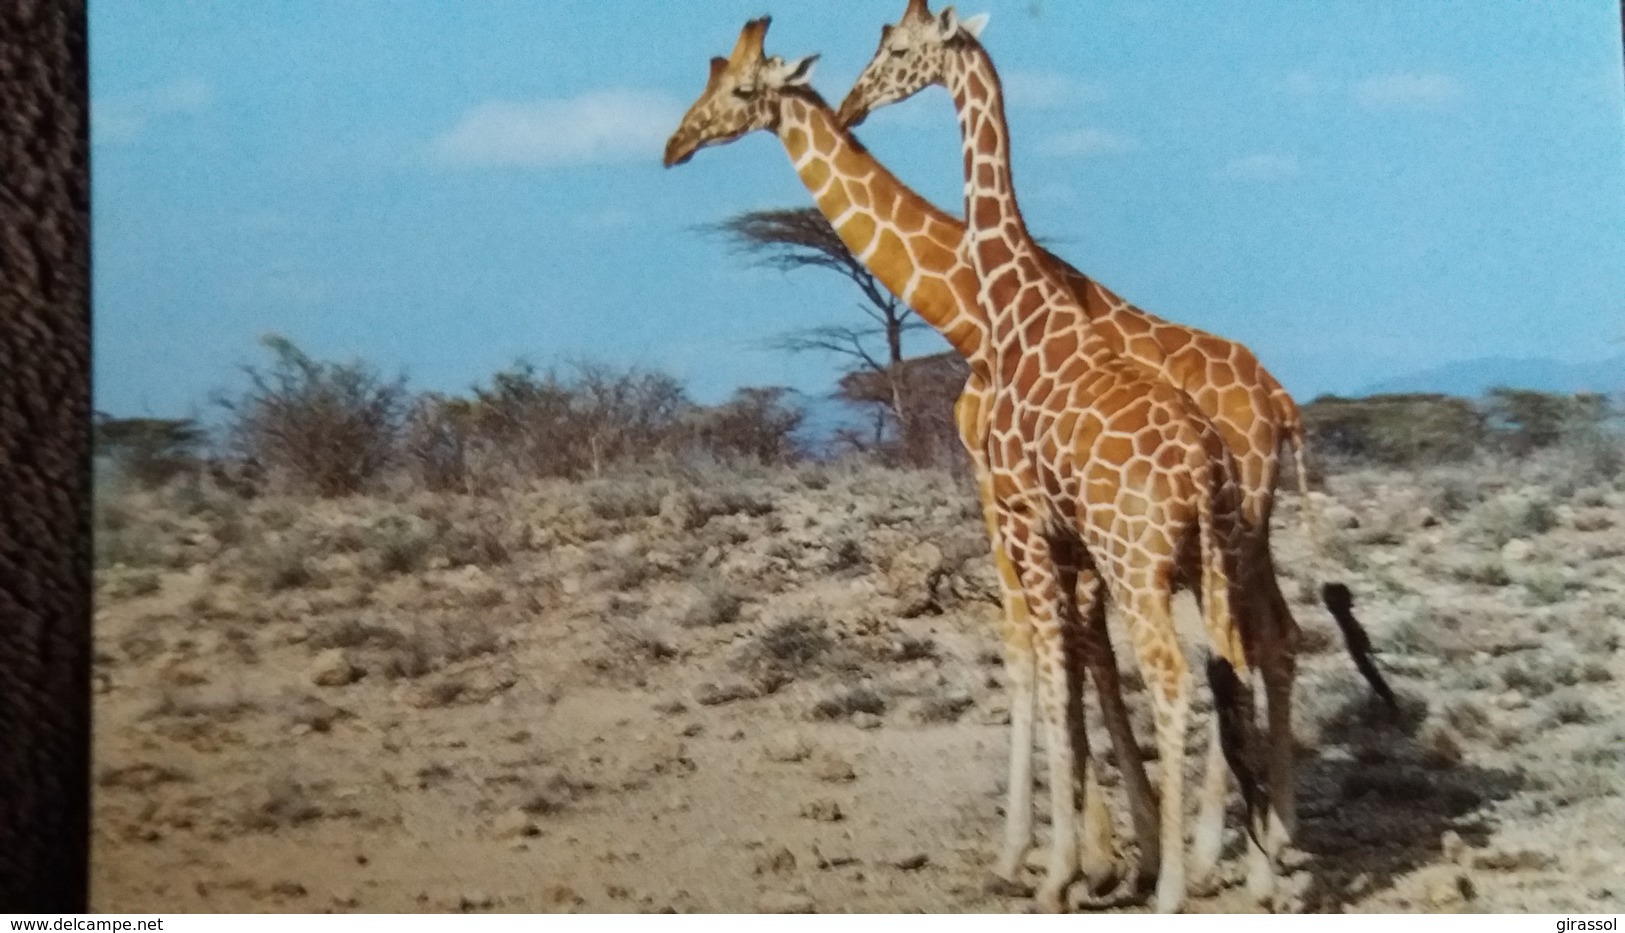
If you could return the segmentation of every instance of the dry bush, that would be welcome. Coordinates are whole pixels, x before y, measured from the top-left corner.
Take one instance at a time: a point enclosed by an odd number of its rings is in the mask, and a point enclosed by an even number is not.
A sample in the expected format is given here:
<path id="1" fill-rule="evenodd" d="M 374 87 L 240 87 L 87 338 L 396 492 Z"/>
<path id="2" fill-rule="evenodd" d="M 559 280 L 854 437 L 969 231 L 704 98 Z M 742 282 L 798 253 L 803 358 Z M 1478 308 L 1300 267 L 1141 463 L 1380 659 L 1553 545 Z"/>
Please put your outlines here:
<path id="1" fill-rule="evenodd" d="M 411 478 L 417 487 L 432 492 L 470 493 L 471 455 L 474 440 L 473 407 L 469 402 L 428 392 L 414 400 L 405 418 L 402 441 L 402 455 Z"/>
<path id="2" fill-rule="evenodd" d="M 394 460 L 408 402 L 404 378 L 386 380 L 365 362 L 331 363 L 314 360 L 285 338 L 271 334 L 261 341 L 274 357 L 269 367 L 244 366 L 250 386 L 239 395 L 216 398 L 228 416 L 227 433 L 233 451 L 263 466 L 271 480 L 291 490 L 330 498 L 358 493 L 376 484 Z"/>
<path id="3" fill-rule="evenodd" d="M 885 697 L 869 684 L 840 684 L 815 703 L 811 712 L 816 719 L 840 719 L 859 713 L 874 715 L 883 715 L 889 706 Z"/>
<path id="4" fill-rule="evenodd" d="M 1302 407 L 1302 416 L 1311 445 L 1321 456 L 1392 465 L 1419 465 L 1451 462 L 1472 456 L 1485 438 L 1484 419 L 1469 400 L 1444 395 L 1398 394 L 1351 399 L 1323 396 Z"/>
<path id="5" fill-rule="evenodd" d="M 502 652 L 509 644 L 499 623 L 485 615 L 470 615 L 449 619 L 415 619 L 406 624 L 392 620 L 367 620 L 351 617 L 325 622 L 313 631 L 306 643 L 312 654 L 341 647 L 355 665 L 369 674 L 377 674 L 392 680 L 420 678 L 457 663 Z"/>
<path id="6" fill-rule="evenodd" d="M 810 616 L 793 615 L 777 621 L 759 635 L 749 652 L 753 657 L 792 674 L 802 673 L 827 656 L 835 644 L 823 621 Z"/>
<path id="7" fill-rule="evenodd" d="M 792 390 L 781 387 L 745 387 L 737 390 L 730 399 L 718 406 L 698 410 L 690 416 L 686 427 L 690 442 L 708 454 L 728 460 L 743 459 L 769 465 L 787 464 L 797 459 L 803 454 L 795 436 L 805 419 L 805 411 L 791 402 Z"/>

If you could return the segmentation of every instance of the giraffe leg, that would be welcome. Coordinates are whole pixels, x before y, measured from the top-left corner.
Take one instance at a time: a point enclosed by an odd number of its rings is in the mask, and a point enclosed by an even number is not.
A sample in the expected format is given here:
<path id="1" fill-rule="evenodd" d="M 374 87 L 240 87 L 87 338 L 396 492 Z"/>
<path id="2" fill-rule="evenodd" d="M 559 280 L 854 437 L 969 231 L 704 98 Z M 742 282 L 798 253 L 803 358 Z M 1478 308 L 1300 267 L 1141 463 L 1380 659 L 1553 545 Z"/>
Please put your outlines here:
<path id="1" fill-rule="evenodd" d="M 1005 538 L 1015 555 L 1027 598 L 1039 680 L 1038 698 L 1045 730 L 1050 778 L 1051 836 L 1045 876 L 1035 896 L 1037 906 L 1045 912 L 1060 912 L 1065 908 L 1064 894 L 1078 872 L 1078 841 L 1075 821 L 1074 754 L 1067 715 L 1070 691 L 1068 658 L 1061 628 L 1056 574 L 1047 539 L 1026 527 L 1019 516 L 1012 516 L 1004 525 Z"/>
<path id="2" fill-rule="evenodd" d="M 1136 589 L 1125 587 L 1114 595 L 1125 609 L 1139 664 L 1149 687 L 1159 746 L 1161 859 L 1155 897 L 1156 911 L 1166 913 L 1179 912 L 1187 896 L 1184 850 L 1184 752 L 1189 710 L 1190 677 L 1185 659 L 1176 638 L 1167 586 L 1144 585 Z M 1146 573 L 1146 582 L 1169 579 L 1171 573 Z"/>
<path id="3" fill-rule="evenodd" d="M 1033 841 L 1033 785 L 1032 758 L 1034 742 L 1035 664 L 1027 605 L 1013 559 L 1005 547 L 985 454 L 975 440 L 980 434 L 981 399 L 967 388 L 955 406 L 955 415 L 975 468 L 977 488 L 1000 589 L 1002 616 L 1000 633 L 1006 672 L 1010 682 L 1011 743 L 1008 763 L 1003 843 L 992 871 L 995 890 L 1020 891 L 1020 871 Z"/>
<path id="4" fill-rule="evenodd" d="M 1215 712 L 1207 750 L 1203 781 L 1192 842 L 1191 869 L 1191 889 L 1204 893 L 1211 891 L 1215 884 L 1214 871 L 1221 855 L 1229 768 L 1224 756 L 1216 713 Z"/>
<path id="5" fill-rule="evenodd" d="M 994 532 L 994 556 L 1003 598 L 1004 615 L 1001 636 L 1006 672 L 1010 682 L 1011 740 L 1007 777 L 1004 840 L 994 868 L 994 877 L 1001 887 L 1019 888 L 1020 870 L 1033 842 L 1033 768 L 1035 693 L 1036 668 L 1031 626 L 1027 605 L 1013 561 L 1001 543 L 996 526 L 989 528 Z"/>
<path id="6" fill-rule="evenodd" d="M 1295 782 L 1295 748 L 1292 729 L 1292 693 L 1295 674 L 1299 630 L 1272 572 L 1264 583 L 1267 588 L 1272 626 L 1270 643 L 1263 647 L 1262 667 L 1267 707 L 1269 742 L 1270 821 L 1266 831 L 1265 846 L 1272 860 L 1278 859 L 1281 851 L 1297 830 Z"/>
<path id="7" fill-rule="evenodd" d="M 1074 756 L 1076 791 L 1082 795 L 1083 809 L 1079 841 L 1079 858 L 1082 875 L 1091 893 L 1107 891 L 1117 878 L 1112 821 L 1095 768 L 1087 730 L 1085 703 L 1088 667 L 1094 662 L 1088 655 L 1092 647 L 1081 627 L 1078 614 L 1079 574 L 1071 548 L 1057 548 L 1057 590 L 1071 679 L 1068 694 L 1067 715 Z"/>
<path id="8" fill-rule="evenodd" d="M 1142 752 L 1133 732 L 1123 693 L 1115 655 L 1108 636 L 1104 588 L 1097 573 L 1083 573 L 1077 590 L 1081 622 L 1079 636 L 1084 645 L 1083 654 L 1095 684 L 1105 724 L 1116 754 L 1138 840 L 1138 863 L 1135 872 L 1135 886 L 1147 885 L 1156 879 L 1161 856 L 1158 822 L 1158 800 L 1147 777 Z"/>

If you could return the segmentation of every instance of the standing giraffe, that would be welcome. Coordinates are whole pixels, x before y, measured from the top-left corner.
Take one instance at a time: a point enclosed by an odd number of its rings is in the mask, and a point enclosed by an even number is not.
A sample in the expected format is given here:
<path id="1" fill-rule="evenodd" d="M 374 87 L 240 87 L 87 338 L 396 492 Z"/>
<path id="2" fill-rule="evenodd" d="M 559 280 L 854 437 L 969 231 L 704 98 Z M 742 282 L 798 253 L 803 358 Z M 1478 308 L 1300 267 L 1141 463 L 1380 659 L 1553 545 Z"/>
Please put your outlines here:
<path id="1" fill-rule="evenodd" d="M 1151 693 L 1160 747 L 1162 858 L 1155 903 L 1162 912 L 1180 909 L 1187 891 L 1183 850 L 1183 746 L 1188 704 L 1188 673 L 1169 609 L 1176 581 L 1197 588 L 1212 652 L 1208 670 L 1216 693 L 1215 737 L 1203 794 L 1222 800 L 1224 775 L 1214 767 L 1222 750 L 1241 783 L 1248 814 L 1251 890 L 1262 900 L 1273 886 L 1273 853 L 1260 848 L 1265 836 L 1284 841 L 1282 816 L 1258 811 L 1245 753 L 1252 744 L 1248 657 L 1260 659 L 1271 701 L 1271 775 L 1279 774 L 1278 728 L 1291 681 L 1279 671 L 1295 631 L 1269 631 L 1290 622 L 1282 599 L 1258 600 L 1251 589 L 1274 576 L 1250 542 L 1263 537 L 1247 529 L 1244 492 L 1235 483 L 1236 465 L 1222 434 L 1182 390 L 1121 356 L 1091 323 L 1086 309 L 1033 242 L 1021 215 L 1011 181 L 1008 135 L 997 72 L 977 39 L 983 18 L 960 22 L 951 8 L 934 17 L 921 0 L 911 0 L 901 22 L 883 29 L 879 50 L 842 104 L 842 118 L 853 123 L 875 107 L 901 100 L 934 83 L 947 87 L 956 105 L 963 140 L 968 251 L 979 278 L 979 298 L 992 326 L 994 394 L 988 449 L 1003 539 L 1023 581 L 1039 652 L 1046 720 L 1054 737 L 1063 723 L 1067 683 L 1056 626 L 1068 608 L 1066 585 L 1078 564 L 1097 570 L 1120 605 Z M 1200 875 L 1217 856 L 1222 808 L 1204 802 L 1195 840 Z M 1065 877 L 1063 853 L 1053 847 L 1046 889 Z M 1066 751 L 1051 745 L 1051 767 L 1064 764 Z M 1272 780 L 1271 806 L 1278 806 L 1284 789 Z"/>
<path id="2" fill-rule="evenodd" d="M 940 331 L 971 363 L 972 373 L 956 407 L 956 421 L 974 464 L 1003 594 L 1005 655 L 1012 681 L 1012 746 L 1004 844 L 994 874 L 1013 883 L 1031 841 L 1032 656 L 1020 586 L 998 543 L 978 419 L 988 404 L 987 364 L 977 361 L 987 325 L 976 302 L 975 272 L 959 248 L 964 225 L 903 185 L 831 119 L 825 104 L 805 84 L 810 62 L 789 67 L 761 56 L 766 20 L 747 25 L 730 59 L 714 58 L 706 88 L 667 143 L 666 165 L 687 161 L 699 147 L 731 141 L 759 128 L 775 130 L 830 223 L 883 284 Z M 1133 359 L 1190 390 L 1206 412 L 1218 411 L 1234 391 L 1211 377 L 1223 373 L 1256 373 L 1266 396 L 1278 397 L 1291 417 L 1276 435 L 1300 440 L 1293 403 L 1242 345 L 1161 320 L 1123 303 L 1089 279 L 1046 252 L 1045 258 L 1059 265 L 1099 331 Z M 1116 669 L 1097 621 L 1081 635 L 1098 646 L 1097 685 L 1124 771 L 1139 843 L 1139 876 L 1153 878 L 1159 859 L 1155 807 L 1125 723 L 1116 717 Z M 1098 789 L 1086 774 L 1083 865 L 1087 877 L 1096 882 L 1105 871 L 1103 853 L 1109 852 L 1109 823 L 1100 816 Z M 1245 410 L 1227 423 L 1249 423 L 1254 416 Z M 1355 661 L 1365 669 L 1369 662 L 1356 651 Z"/>
<path id="3" fill-rule="evenodd" d="M 1000 544 L 986 455 L 984 416 L 989 407 L 991 365 L 985 317 L 978 303 L 975 271 L 959 249 L 964 227 L 898 181 L 840 126 L 828 105 L 807 84 L 813 59 L 789 63 L 763 56 L 767 17 L 746 24 L 729 58 L 712 58 L 707 86 L 667 143 L 665 165 L 684 163 L 702 146 L 726 143 L 758 129 L 771 129 L 780 138 L 799 175 L 843 241 L 881 283 L 941 333 L 971 364 L 971 374 L 955 407 L 956 424 L 973 465 L 999 578 L 1004 614 L 1001 632 L 1006 666 L 1012 682 L 1012 739 L 1004 843 L 994 871 L 999 880 L 1014 884 L 1032 840 L 1032 753 L 1035 668 L 1028 616 L 1019 581 Z M 1077 661 L 1094 672 L 1106 724 L 1118 754 L 1140 845 L 1139 877 L 1153 877 L 1159 858 L 1156 805 L 1130 725 L 1101 607 L 1069 643 Z M 1111 823 L 1089 758 L 1079 692 L 1071 722 L 1085 804 L 1080 847 L 1081 865 L 1092 886 L 1103 885 L 1112 872 Z"/>
<path id="4" fill-rule="evenodd" d="M 1318 565 L 1326 564 L 1308 493 L 1302 422 L 1298 408 L 1286 391 L 1243 345 L 1156 318 L 1134 307 L 1041 249 L 1038 255 L 1065 281 L 1099 335 L 1115 352 L 1188 394 L 1223 436 L 1237 464 L 1251 587 L 1256 587 L 1266 621 L 1258 630 L 1271 733 L 1270 781 L 1272 796 L 1271 848 L 1278 851 L 1294 828 L 1296 812 L 1292 776 L 1291 687 L 1295 672 L 1299 629 L 1280 591 L 1269 546 L 1270 519 L 1280 467 L 1278 455 L 1283 442 L 1293 447 L 1305 530 Z M 927 85 L 947 83 L 932 72 L 940 51 L 942 22 L 933 17 L 923 0 L 911 0 L 901 23 L 883 28 L 879 52 L 841 106 L 842 123 L 855 124 L 875 107 L 906 98 Z M 1321 597 L 1338 626 L 1358 669 L 1392 713 L 1398 703 L 1372 658 L 1370 640 L 1352 613 L 1352 595 L 1344 583 L 1326 582 Z M 1218 839 L 1205 839 L 1198 845 L 1198 876 L 1216 859 Z M 1221 781 L 1223 771 L 1209 770 Z"/>

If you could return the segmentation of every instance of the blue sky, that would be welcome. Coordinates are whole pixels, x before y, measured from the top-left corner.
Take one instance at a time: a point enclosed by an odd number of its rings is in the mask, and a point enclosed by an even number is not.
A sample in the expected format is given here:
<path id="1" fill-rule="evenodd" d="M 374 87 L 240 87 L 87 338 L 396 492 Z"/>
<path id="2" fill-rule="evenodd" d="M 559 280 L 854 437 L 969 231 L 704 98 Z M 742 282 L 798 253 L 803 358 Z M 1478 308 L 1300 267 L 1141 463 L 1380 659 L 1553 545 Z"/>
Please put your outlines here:
<path id="1" fill-rule="evenodd" d="M 873 51 L 880 25 L 899 16 L 903 0 L 715 0 L 692 4 L 591 0 L 365 0 L 219 4 L 193 0 L 91 3 L 96 404 L 117 414 L 187 415 L 260 353 L 257 336 L 278 331 L 320 358 L 363 357 L 423 388 L 458 392 L 521 356 L 542 364 L 580 357 L 661 367 L 685 378 L 697 399 L 714 402 L 744 383 L 828 390 L 836 360 L 782 355 L 763 344 L 789 328 L 856 321 L 856 293 L 828 273 L 755 270 L 695 227 L 746 209 L 810 205 L 777 141 L 764 132 L 664 171 L 661 144 L 747 18 L 771 11 L 770 53 L 823 53 L 813 84 L 837 102 Z M 1245 341 L 1300 396 L 1343 390 L 1452 361 L 1499 355 L 1585 361 L 1625 351 L 1625 105 L 1615 0 L 1461 2 L 1454 0 L 1251 0 L 1243 5 L 1097 0 L 992 0 L 960 10 L 993 14 L 984 38 L 1008 84 L 1016 180 L 1031 227 L 1064 257 L 1150 311 Z M 957 132 L 948 95 L 936 88 L 868 120 L 859 135 L 900 177 L 954 213 L 962 212 Z M 946 345 L 921 333 L 908 350 L 933 353 Z"/>

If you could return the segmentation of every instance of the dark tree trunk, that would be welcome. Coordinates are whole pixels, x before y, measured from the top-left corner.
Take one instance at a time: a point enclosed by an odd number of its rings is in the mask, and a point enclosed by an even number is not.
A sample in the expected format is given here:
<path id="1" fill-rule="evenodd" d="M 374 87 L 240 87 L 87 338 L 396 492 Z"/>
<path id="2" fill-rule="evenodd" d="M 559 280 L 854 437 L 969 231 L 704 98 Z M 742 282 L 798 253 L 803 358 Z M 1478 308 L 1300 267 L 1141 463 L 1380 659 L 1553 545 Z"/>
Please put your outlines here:
<path id="1" fill-rule="evenodd" d="M 91 546 L 90 542 L 89 227 L 85 9 L 83 0 L 5 0 L 0 3 L 0 912 L 81 912 L 87 908 L 89 831 L 90 641 Z"/>

